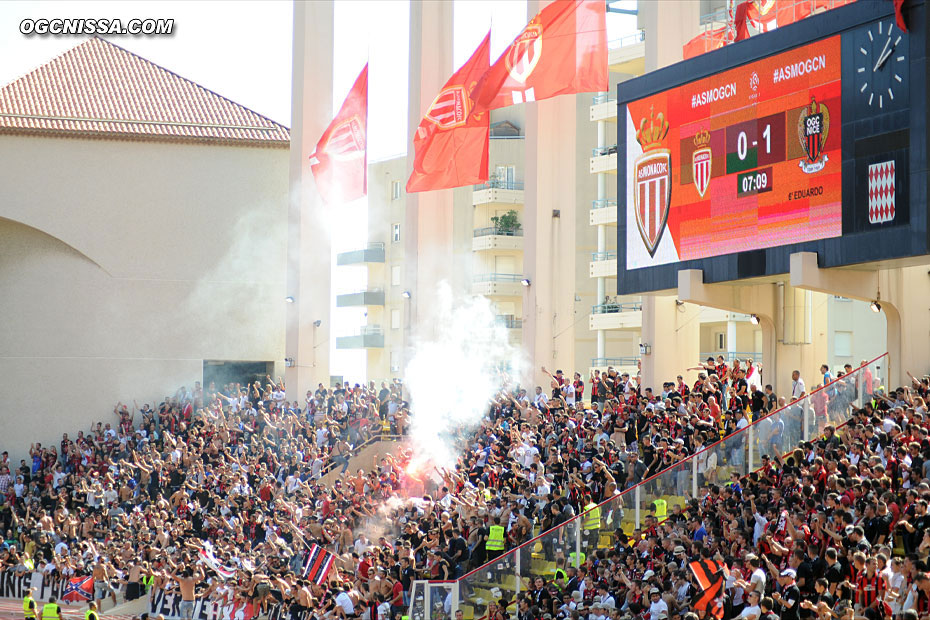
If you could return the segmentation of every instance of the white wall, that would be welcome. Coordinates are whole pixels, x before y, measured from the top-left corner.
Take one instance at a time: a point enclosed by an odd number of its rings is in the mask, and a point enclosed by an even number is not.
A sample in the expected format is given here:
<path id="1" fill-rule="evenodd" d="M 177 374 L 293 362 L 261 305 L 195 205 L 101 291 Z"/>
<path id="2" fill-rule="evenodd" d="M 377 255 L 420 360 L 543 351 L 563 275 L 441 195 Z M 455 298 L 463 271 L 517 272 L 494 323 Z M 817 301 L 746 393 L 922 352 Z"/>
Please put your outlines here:
<path id="1" fill-rule="evenodd" d="M 109 420 L 116 400 L 147 402 L 201 378 L 203 359 L 282 362 L 284 355 L 284 277 L 287 194 L 287 150 L 179 144 L 2 136 L 0 144 L 0 262 L 0 395 L 0 428 L 4 429 L 0 446 L 19 456 L 35 440 L 45 443 L 98 420 Z"/>

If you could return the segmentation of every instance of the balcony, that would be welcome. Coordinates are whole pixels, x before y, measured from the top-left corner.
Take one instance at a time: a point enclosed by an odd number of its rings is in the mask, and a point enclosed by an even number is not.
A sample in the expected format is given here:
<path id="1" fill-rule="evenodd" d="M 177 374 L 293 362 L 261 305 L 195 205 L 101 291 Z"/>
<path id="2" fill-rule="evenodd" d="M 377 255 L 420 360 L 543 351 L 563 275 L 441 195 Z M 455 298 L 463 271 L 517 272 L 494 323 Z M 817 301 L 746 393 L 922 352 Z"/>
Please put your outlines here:
<path id="1" fill-rule="evenodd" d="M 607 252 L 596 252 L 592 253 L 592 260 L 589 265 L 589 274 L 591 278 L 604 277 L 617 277 L 617 257 L 616 252 L 612 251 Z"/>
<path id="2" fill-rule="evenodd" d="M 593 174 L 602 173 L 617 174 L 617 144 L 609 146 L 592 148 L 592 156 L 590 159 L 590 172 Z"/>
<path id="3" fill-rule="evenodd" d="M 358 335 L 339 337 L 336 338 L 336 349 L 379 349 L 384 348 L 384 337 L 382 329 L 379 325 L 362 327 Z"/>
<path id="4" fill-rule="evenodd" d="M 589 216 L 589 222 L 591 226 L 602 225 L 607 225 L 616 226 L 618 218 L 617 200 L 593 200 Z"/>
<path id="5" fill-rule="evenodd" d="M 623 73 L 639 76 L 643 74 L 645 69 L 645 30 L 639 30 L 631 34 L 608 42 L 608 63 L 610 72 Z"/>
<path id="6" fill-rule="evenodd" d="M 336 307 L 382 306 L 385 304 L 385 295 L 383 289 L 375 289 L 373 290 L 363 291 L 347 294 L 337 295 L 336 300 Z"/>
<path id="7" fill-rule="evenodd" d="M 522 205 L 524 202 L 524 186 L 522 182 L 492 180 L 484 184 L 473 186 L 473 196 L 472 201 L 474 206 L 485 204 L 490 205 L 494 204 L 505 205 Z"/>
<path id="8" fill-rule="evenodd" d="M 472 251 L 522 251 L 524 246 L 523 233 L 522 229 L 511 231 L 498 229 L 500 228 L 494 226 L 475 229 L 473 233 Z"/>
<path id="9" fill-rule="evenodd" d="M 514 317 L 513 315 L 496 315 L 495 320 L 496 324 L 504 327 L 509 330 L 522 329 L 522 319 Z"/>
<path id="10" fill-rule="evenodd" d="M 602 94 L 594 97 L 593 102 L 590 108 L 590 120 L 595 122 L 598 121 L 617 122 L 617 104 L 616 99 L 610 99 L 608 95 Z"/>
<path id="11" fill-rule="evenodd" d="M 377 243 L 369 243 L 366 248 L 339 253 L 337 255 L 337 265 L 341 266 L 352 265 L 358 265 L 372 263 L 385 263 L 385 247 L 384 243 L 379 242 Z"/>
<path id="12" fill-rule="evenodd" d="M 524 287 L 521 281 L 526 277 L 521 274 L 493 273 L 475 275 L 472 280 L 471 293 L 477 295 L 482 295 L 490 297 L 518 297 L 522 296 Z"/>
<path id="13" fill-rule="evenodd" d="M 612 302 L 593 306 L 589 320 L 589 330 L 642 329 L 642 302 Z"/>

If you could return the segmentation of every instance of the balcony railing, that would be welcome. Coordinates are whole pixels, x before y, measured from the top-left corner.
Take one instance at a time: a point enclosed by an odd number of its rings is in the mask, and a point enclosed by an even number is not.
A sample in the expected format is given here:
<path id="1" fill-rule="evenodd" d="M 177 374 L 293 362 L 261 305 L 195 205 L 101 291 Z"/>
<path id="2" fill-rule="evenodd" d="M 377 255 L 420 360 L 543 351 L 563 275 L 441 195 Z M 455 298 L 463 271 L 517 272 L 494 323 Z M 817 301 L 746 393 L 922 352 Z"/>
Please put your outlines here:
<path id="1" fill-rule="evenodd" d="M 506 315 L 499 315 L 495 317 L 495 322 L 500 325 L 508 329 L 518 329 L 522 328 L 522 319 L 516 318 L 512 316 Z"/>
<path id="2" fill-rule="evenodd" d="M 486 227 L 474 229 L 473 233 L 473 237 L 481 237 L 493 235 L 502 236 L 523 236 L 523 232 L 522 228 L 515 230 L 503 230 L 495 226 L 490 227 Z"/>
<path id="3" fill-rule="evenodd" d="M 592 104 L 596 105 L 599 104 L 609 102 L 615 102 L 617 98 L 612 98 L 610 94 L 606 93 L 596 95 L 592 97 Z"/>
<path id="4" fill-rule="evenodd" d="M 639 43 L 645 40 L 645 29 L 640 29 L 635 32 L 613 40 L 608 41 L 608 49 L 615 49 Z"/>
<path id="5" fill-rule="evenodd" d="M 727 23 L 729 19 L 729 12 L 727 7 L 721 7 L 715 11 L 700 16 L 699 23 L 702 26 L 712 24 Z"/>
<path id="6" fill-rule="evenodd" d="M 596 199 L 592 201 L 592 209 L 611 208 L 615 209 L 617 206 L 617 201 L 613 199 Z"/>
<path id="7" fill-rule="evenodd" d="M 592 314 L 607 314 L 625 312 L 638 311 L 642 310 L 642 302 L 611 302 L 592 306 Z"/>
<path id="8" fill-rule="evenodd" d="M 638 362 L 640 358 L 631 356 L 626 357 L 601 357 L 591 358 L 591 367 L 602 367 L 611 366 L 615 367 L 624 366 L 635 366 Z"/>
<path id="9" fill-rule="evenodd" d="M 592 252 L 592 261 L 596 262 L 610 260 L 615 260 L 617 257 L 617 253 L 614 251 L 607 251 L 603 252 Z"/>
<path id="10" fill-rule="evenodd" d="M 478 274 L 473 277 L 473 282 L 477 283 L 482 282 L 520 282 L 526 277 L 521 274 L 495 273 L 488 273 L 484 274 Z"/>
<path id="11" fill-rule="evenodd" d="M 590 512 L 583 512 L 564 524 L 542 533 L 455 581 L 418 583 L 417 598 L 428 603 L 418 616 L 424 620 L 435 620 L 438 616 L 430 615 L 431 601 L 445 602 L 450 595 L 451 611 L 441 617 L 449 617 L 462 608 L 466 619 L 478 619 L 486 616 L 488 603 L 500 599 L 515 600 L 535 577 L 551 578 L 558 558 L 574 560 L 576 566 L 599 550 L 609 549 L 616 543 L 614 532 L 620 528 L 629 536 L 640 527 L 645 515 L 655 515 L 655 500 L 663 500 L 670 514 L 673 506 L 686 504 L 689 499 L 698 497 L 698 488 L 708 484 L 725 484 L 733 473 L 744 476 L 757 469 L 762 454 L 784 454 L 795 449 L 798 443 L 820 436 L 826 426 L 840 427 L 849 421 L 852 410 L 871 400 L 874 389 L 882 384 L 878 372 L 887 367 L 887 353 L 799 400 L 754 421 L 749 426 L 729 435 L 652 476 L 627 487 L 599 504 L 600 522 L 596 528 L 583 528 Z"/>
<path id="12" fill-rule="evenodd" d="M 762 362 L 762 352 L 703 352 L 699 355 L 701 360 L 705 360 L 712 357 L 716 360 L 718 356 L 723 356 L 726 362 L 730 363 L 736 360 L 742 360 L 751 359 L 755 362 Z"/>
<path id="13" fill-rule="evenodd" d="M 595 157 L 611 155 L 615 155 L 617 152 L 617 144 L 601 147 L 596 147 L 592 149 L 592 156 Z"/>
<path id="14" fill-rule="evenodd" d="M 379 325 L 373 325 L 371 326 L 363 326 L 360 330 L 359 335 L 365 336 L 370 335 L 383 335 L 382 327 Z"/>
<path id="15" fill-rule="evenodd" d="M 472 190 L 477 191 L 491 189 L 520 190 L 524 190 L 524 183 L 515 181 L 497 180 L 492 179 L 483 184 L 474 185 Z"/>

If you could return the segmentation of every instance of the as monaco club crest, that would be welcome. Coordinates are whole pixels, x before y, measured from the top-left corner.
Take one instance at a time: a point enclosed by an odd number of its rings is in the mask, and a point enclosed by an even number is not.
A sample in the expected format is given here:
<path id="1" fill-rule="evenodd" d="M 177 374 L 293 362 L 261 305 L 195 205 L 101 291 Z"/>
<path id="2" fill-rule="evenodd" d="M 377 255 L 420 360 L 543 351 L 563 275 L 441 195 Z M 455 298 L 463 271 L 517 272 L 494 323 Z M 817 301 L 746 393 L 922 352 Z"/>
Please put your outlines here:
<path id="1" fill-rule="evenodd" d="M 817 103 L 813 96 L 810 106 L 804 108 L 799 116 L 798 123 L 798 136 L 802 147 L 807 157 L 799 162 L 800 169 L 809 174 L 821 171 L 829 160 L 826 154 L 819 160 L 826 143 L 830 124 L 830 114 L 826 105 Z"/>
<path id="2" fill-rule="evenodd" d="M 647 118 L 642 118 L 636 133 L 636 138 L 643 148 L 643 153 L 635 160 L 634 169 L 635 190 L 634 195 L 634 208 L 638 228 L 645 246 L 651 257 L 654 255 L 666 226 L 669 212 L 671 192 L 671 159 L 669 149 L 660 148 L 662 141 L 668 133 L 669 125 L 662 112 L 656 115 L 651 107 L 647 126 Z"/>
<path id="3" fill-rule="evenodd" d="M 698 132 L 694 137 L 694 144 L 696 148 L 693 154 L 692 161 L 693 182 L 700 196 L 703 198 L 709 186 L 711 176 L 712 154 L 710 146 L 710 134 L 706 129 Z"/>
<path id="4" fill-rule="evenodd" d="M 471 105 L 470 101 L 466 92 L 464 86 L 454 86 L 445 89 L 438 94 L 424 117 L 443 129 L 450 129 L 462 125 L 466 122 Z"/>
<path id="5" fill-rule="evenodd" d="M 365 147 L 366 141 L 364 128 L 361 119 L 356 115 L 336 126 L 330 134 L 327 141 L 319 151 L 338 161 L 349 161 L 365 157 Z"/>
<path id="6" fill-rule="evenodd" d="M 540 24 L 531 22 L 524 30 L 508 51 L 505 62 L 509 75 L 515 80 L 521 84 L 525 83 L 537 65 L 541 56 L 543 47 L 542 28 Z"/>

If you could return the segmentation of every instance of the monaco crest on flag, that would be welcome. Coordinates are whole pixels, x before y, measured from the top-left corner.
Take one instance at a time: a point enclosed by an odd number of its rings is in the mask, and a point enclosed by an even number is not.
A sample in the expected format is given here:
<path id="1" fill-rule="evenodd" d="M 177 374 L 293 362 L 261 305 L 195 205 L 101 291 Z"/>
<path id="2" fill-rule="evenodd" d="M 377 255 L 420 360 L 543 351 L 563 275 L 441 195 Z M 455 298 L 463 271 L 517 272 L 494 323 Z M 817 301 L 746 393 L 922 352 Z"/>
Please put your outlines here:
<path id="1" fill-rule="evenodd" d="M 368 67 L 367 63 L 350 90 L 341 108 L 321 137 L 314 152 L 310 157 L 311 167 L 319 192 L 327 204 L 347 203 L 367 195 L 367 149 Z"/>
<path id="2" fill-rule="evenodd" d="M 478 98 L 479 108 L 494 109 L 525 102 L 536 101 L 564 94 L 603 91 L 609 90 L 608 78 L 606 28 L 606 4 L 601 0 L 559 0 L 551 3 L 535 16 L 504 52 L 491 68 Z"/>

